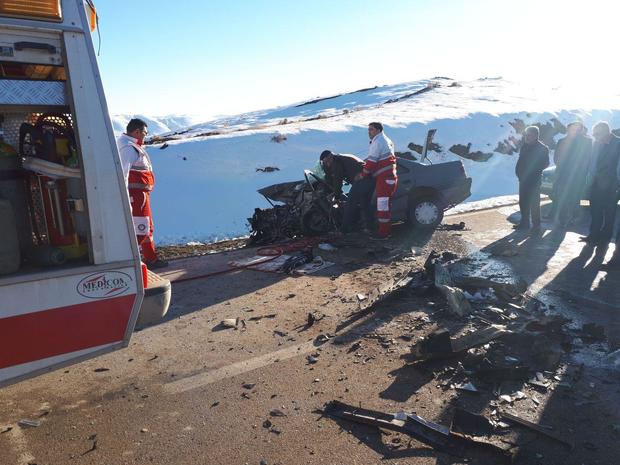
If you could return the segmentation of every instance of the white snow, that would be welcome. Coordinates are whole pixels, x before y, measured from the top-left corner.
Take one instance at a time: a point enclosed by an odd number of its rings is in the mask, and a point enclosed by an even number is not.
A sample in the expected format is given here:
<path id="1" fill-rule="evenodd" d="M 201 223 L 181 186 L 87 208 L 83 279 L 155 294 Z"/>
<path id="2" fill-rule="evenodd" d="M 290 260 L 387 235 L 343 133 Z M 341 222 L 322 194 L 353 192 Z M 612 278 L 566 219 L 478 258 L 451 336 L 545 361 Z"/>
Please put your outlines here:
<path id="1" fill-rule="evenodd" d="M 498 78 L 463 82 L 451 87 L 453 81 L 444 79 L 427 80 L 382 87 L 346 94 L 303 106 L 294 105 L 218 119 L 184 128 L 182 134 L 174 135 L 173 120 L 154 118 L 149 125 L 151 134 L 165 134 L 154 128 L 167 126 L 173 139 L 163 151 L 158 144 L 148 147 L 156 171 L 156 186 L 152 196 L 156 243 L 186 243 L 190 241 L 208 242 L 248 234 L 247 219 L 256 207 L 270 206 L 255 190 L 274 183 L 303 179 L 303 169 L 315 167 L 320 153 L 326 149 L 365 157 L 368 145 L 367 123 L 380 120 L 399 151 L 408 151 L 407 143 L 422 144 L 428 128 L 437 128 L 435 141 L 443 147 L 443 153 L 429 153 L 432 163 L 461 159 L 473 181 L 471 202 L 517 193 L 517 183 L 513 173 L 517 156 L 495 153 L 486 163 L 463 159 L 447 151 L 454 144 L 472 144 L 471 151 L 493 152 L 498 142 L 517 135 L 510 123 L 518 118 L 529 124 L 548 121 L 555 117 L 565 124 L 579 118 L 590 128 L 597 120 L 608 120 L 613 128 L 620 128 L 620 96 L 613 92 L 606 95 L 594 86 L 584 89 L 534 89 Z M 426 92 L 392 103 L 385 103 L 423 89 L 433 83 L 440 85 Z M 277 167 L 279 171 L 264 173 L 255 170 L 267 166 Z M 287 139 L 277 144 L 270 139 L 278 133 Z M 121 126 L 129 114 L 115 120 Z"/>
<path id="2" fill-rule="evenodd" d="M 196 116 L 188 115 L 177 115 L 173 114 L 164 116 L 155 117 L 136 114 L 119 114 L 111 116 L 114 131 L 117 136 L 124 132 L 130 119 L 135 118 L 139 118 L 145 121 L 148 127 L 149 133 L 155 135 L 183 129 L 199 121 Z"/>

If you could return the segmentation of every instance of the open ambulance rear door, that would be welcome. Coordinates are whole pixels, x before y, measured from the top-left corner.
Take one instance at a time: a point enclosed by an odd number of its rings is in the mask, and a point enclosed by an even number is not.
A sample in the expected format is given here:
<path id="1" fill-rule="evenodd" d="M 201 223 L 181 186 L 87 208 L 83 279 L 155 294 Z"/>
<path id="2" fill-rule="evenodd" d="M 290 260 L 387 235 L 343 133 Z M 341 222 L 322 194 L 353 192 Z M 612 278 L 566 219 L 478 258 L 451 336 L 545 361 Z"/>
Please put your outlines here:
<path id="1" fill-rule="evenodd" d="M 0 203 L 4 216 L 0 220 L 0 310 L 0 386 L 15 382 L 126 346 L 133 331 L 144 294 L 142 269 L 130 213 L 129 203 L 88 24 L 91 13 L 83 0 L 0 1 Z"/>

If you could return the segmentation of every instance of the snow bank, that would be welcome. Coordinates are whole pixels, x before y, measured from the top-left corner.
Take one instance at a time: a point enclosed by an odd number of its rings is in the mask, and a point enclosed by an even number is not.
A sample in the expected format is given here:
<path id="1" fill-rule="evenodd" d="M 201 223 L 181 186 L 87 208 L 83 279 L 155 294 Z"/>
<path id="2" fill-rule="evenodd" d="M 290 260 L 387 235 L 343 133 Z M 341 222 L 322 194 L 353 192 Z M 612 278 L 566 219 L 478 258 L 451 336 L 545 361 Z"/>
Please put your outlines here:
<path id="1" fill-rule="evenodd" d="M 156 172 L 157 184 L 153 194 L 156 241 L 161 244 L 194 241 L 214 241 L 247 234 L 247 219 L 256 207 L 264 208 L 269 205 L 255 190 L 270 184 L 301 179 L 305 168 L 314 168 L 321 151 L 326 149 L 365 156 L 368 144 L 366 124 L 371 121 L 383 122 L 398 151 L 407 151 L 410 143 L 422 144 L 427 130 L 437 128 L 435 140 L 442 148 L 438 153 L 430 152 L 431 163 L 461 159 L 473 181 L 471 201 L 516 194 L 518 185 L 513 174 L 517 156 L 498 152 L 518 140 L 522 126 L 537 123 L 560 129 L 547 132 L 551 145 L 562 136 L 560 127 L 580 117 L 588 127 L 600 119 L 608 120 L 614 129 L 620 127 L 620 96 L 589 96 L 562 89 L 531 89 L 500 79 L 455 83 L 449 80 L 440 79 L 373 88 L 300 104 L 220 119 L 178 130 L 171 130 L 165 137 L 168 146 L 154 145 L 148 147 Z M 470 152 L 478 151 L 490 157 L 486 163 L 465 159 L 448 150 L 456 144 L 471 145 Z M 266 166 L 278 167 L 278 171 L 265 173 L 256 170 Z M 280 144 L 271 141 L 276 133 L 286 137 Z M 149 123 L 151 133 L 157 133 Z"/>

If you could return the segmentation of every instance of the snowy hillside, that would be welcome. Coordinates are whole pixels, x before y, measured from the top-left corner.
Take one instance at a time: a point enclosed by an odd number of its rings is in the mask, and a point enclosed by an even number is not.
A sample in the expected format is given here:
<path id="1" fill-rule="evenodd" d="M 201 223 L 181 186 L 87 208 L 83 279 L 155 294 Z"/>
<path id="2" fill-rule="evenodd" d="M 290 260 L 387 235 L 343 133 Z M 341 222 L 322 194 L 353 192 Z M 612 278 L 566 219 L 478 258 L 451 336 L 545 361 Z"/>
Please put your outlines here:
<path id="1" fill-rule="evenodd" d="M 120 114 L 111 116 L 114 131 L 116 136 L 125 131 L 126 126 L 130 119 L 135 118 L 143 119 L 148 124 L 149 133 L 154 135 L 157 134 L 169 133 L 173 131 L 178 131 L 198 122 L 194 116 L 188 115 L 170 115 L 159 117 L 150 117 L 138 114 L 133 115 L 127 114 Z"/>
<path id="2" fill-rule="evenodd" d="M 156 242 L 161 243 L 214 240 L 247 234 L 246 220 L 257 206 L 263 208 L 269 205 L 255 190 L 273 183 L 302 179 L 303 168 L 314 168 L 323 149 L 365 157 L 368 144 L 366 128 L 370 121 L 381 121 L 400 152 L 410 151 L 415 157 L 428 129 L 437 128 L 435 142 L 439 145 L 429 154 L 433 164 L 456 159 L 463 161 L 469 176 L 473 178 L 471 201 L 517 193 L 517 184 L 514 175 L 515 153 L 523 127 L 538 123 L 544 141 L 552 148 L 563 133 L 567 123 L 581 118 L 589 128 L 600 119 L 609 121 L 613 128 L 620 128 L 620 96 L 615 93 L 608 95 L 594 95 L 595 89 L 532 89 L 500 78 L 461 82 L 443 78 L 427 80 L 362 90 L 263 111 L 253 112 L 161 132 L 149 124 L 151 134 L 161 134 L 148 149 L 155 165 L 157 185 L 153 195 Z M 276 167 L 277 171 L 265 172 L 256 170 L 267 166 Z"/>

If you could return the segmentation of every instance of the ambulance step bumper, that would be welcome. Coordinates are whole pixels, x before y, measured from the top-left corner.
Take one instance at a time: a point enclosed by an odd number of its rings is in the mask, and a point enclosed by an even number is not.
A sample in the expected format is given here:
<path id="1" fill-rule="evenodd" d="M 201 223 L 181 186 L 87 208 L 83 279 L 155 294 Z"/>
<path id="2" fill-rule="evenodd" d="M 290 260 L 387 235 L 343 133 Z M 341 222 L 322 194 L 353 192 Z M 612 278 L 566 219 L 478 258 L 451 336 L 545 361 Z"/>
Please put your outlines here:
<path id="1" fill-rule="evenodd" d="M 170 281 L 148 270 L 148 286 L 145 290 L 144 298 L 136 324 L 136 329 L 140 329 L 160 322 L 167 312 L 170 304 L 172 291 Z"/>

